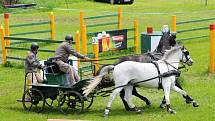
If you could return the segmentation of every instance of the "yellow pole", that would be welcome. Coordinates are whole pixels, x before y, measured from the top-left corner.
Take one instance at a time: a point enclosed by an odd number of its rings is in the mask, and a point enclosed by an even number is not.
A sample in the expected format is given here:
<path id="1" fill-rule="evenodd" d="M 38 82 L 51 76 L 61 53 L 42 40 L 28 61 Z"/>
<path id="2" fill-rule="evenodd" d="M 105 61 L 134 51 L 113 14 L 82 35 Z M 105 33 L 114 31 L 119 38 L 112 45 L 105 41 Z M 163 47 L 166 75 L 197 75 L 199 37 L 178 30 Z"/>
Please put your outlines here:
<path id="1" fill-rule="evenodd" d="M 139 48 L 138 41 L 138 21 L 136 20 L 134 20 L 134 51 L 137 55 L 138 53 L 138 48 L 139 50 L 138 46 Z"/>
<path id="2" fill-rule="evenodd" d="M 98 61 L 99 57 L 99 49 L 98 40 L 96 40 L 92 43 L 93 45 L 93 54 L 95 55 L 94 58 L 95 71 L 95 75 L 96 73 L 99 69 L 99 65 Z"/>
<path id="3" fill-rule="evenodd" d="M 118 29 L 121 30 L 122 28 L 122 8 L 120 6 L 118 9 Z"/>
<path id="4" fill-rule="evenodd" d="M 210 24 L 210 64 L 209 71 L 210 73 L 214 73 L 214 48 L 215 34 L 215 24 Z"/>
<path id="5" fill-rule="evenodd" d="M 0 27 L 1 37 L 2 51 L 2 64 L 5 64 L 6 62 L 6 60 L 7 52 L 5 48 L 6 44 L 5 39 L 4 40 L 5 34 L 4 27 L 2 26 Z"/>
<path id="6" fill-rule="evenodd" d="M 76 50 L 79 54 L 80 52 L 80 34 L 78 30 L 76 33 L 75 40 Z M 78 62 L 78 68 L 80 68 L 80 59 Z"/>
<path id="7" fill-rule="evenodd" d="M 51 39 L 54 40 L 55 40 L 55 26 L 54 23 L 55 25 L 54 18 L 55 20 L 53 12 L 50 12 L 50 23 L 51 33 L 50 31 Z"/>
<path id="8" fill-rule="evenodd" d="M 9 13 L 4 13 L 4 17 L 5 31 L 5 36 L 9 36 L 10 32 L 9 31 Z M 10 40 L 6 40 L 6 45 L 9 46 L 10 46 Z"/>
<path id="9" fill-rule="evenodd" d="M 83 25 L 82 28 L 83 28 L 82 31 L 82 53 L 85 55 L 87 55 L 87 40 L 86 29 L 86 25 Z"/>
<path id="10" fill-rule="evenodd" d="M 175 33 L 176 33 L 176 15 L 173 15 L 172 18 L 172 32 Z"/>

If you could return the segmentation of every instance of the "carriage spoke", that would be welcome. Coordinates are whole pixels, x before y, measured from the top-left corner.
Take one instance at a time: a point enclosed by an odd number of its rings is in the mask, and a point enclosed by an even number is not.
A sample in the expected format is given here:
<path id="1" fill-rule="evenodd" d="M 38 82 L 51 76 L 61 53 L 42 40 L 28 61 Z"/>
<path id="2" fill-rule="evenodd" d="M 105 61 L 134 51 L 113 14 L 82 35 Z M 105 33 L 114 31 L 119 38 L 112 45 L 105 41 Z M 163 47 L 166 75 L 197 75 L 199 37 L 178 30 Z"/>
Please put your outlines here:
<path id="1" fill-rule="evenodd" d="M 49 98 L 47 99 L 45 99 L 45 104 L 49 106 L 51 108 L 53 108 L 54 103 L 55 104 L 54 102 L 55 101 Z"/>
<path id="2" fill-rule="evenodd" d="M 30 111 L 32 107 L 32 99 L 31 101 L 32 97 L 29 89 L 25 91 L 23 95 L 22 100 L 23 107 L 26 111 Z"/>
<path id="3" fill-rule="evenodd" d="M 23 106 L 26 111 L 30 111 L 33 107 L 33 111 L 34 110 L 39 113 L 40 112 L 43 110 L 45 103 L 44 97 L 41 91 L 40 91 L 36 89 L 31 88 L 31 89 L 26 90 L 23 95 L 22 100 Z M 29 105 L 30 103 L 30 107 Z"/>
<path id="4" fill-rule="evenodd" d="M 69 92 L 65 92 L 64 95 L 60 96 L 58 105 L 60 109 L 60 111 L 66 114 L 71 113 L 78 113 L 82 112 L 84 105 L 84 103 L 82 97 L 78 92 L 72 91 L 67 91 Z M 61 103 L 64 99 L 64 103 L 63 104 Z"/>
<path id="5" fill-rule="evenodd" d="M 43 95 L 42 92 L 36 89 L 32 89 L 32 93 L 34 98 L 32 100 L 33 105 L 35 105 L 35 109 L 34 107 L 35 111 L 36 112 L 40 113 L 44 108 L 45 104 L 45 100 Z"/>

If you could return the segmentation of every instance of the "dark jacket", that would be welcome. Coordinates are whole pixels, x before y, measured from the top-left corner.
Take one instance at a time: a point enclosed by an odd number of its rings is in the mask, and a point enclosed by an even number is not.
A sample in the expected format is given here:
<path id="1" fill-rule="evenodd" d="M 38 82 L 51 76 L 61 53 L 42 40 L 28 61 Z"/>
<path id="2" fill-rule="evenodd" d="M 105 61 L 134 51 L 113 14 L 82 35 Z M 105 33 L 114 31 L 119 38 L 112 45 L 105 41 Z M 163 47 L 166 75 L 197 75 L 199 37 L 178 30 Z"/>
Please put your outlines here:
<path id="1" fill-rule="evenodd" d="M 26 73 L 31 72 L 36 72 L 38 67 L 40 66 L 39 60 L 37 58 L 36 54 L 35 54 L 31 51 L 30 51 L 27 56 L 26 58 L 25 65 L 25 71 Z"/>
<path id="2" fill-rule="evenodd" d="M 85 59 L 83 58 L 86 57 L 82 55 L 75 51 L 71 46 L 72 45 L 67 42 L 62 42 L 64 43 L 61 43 L 55 52 L 55 57 L 58 57 L 56 58 L 61 57 L 59 59 L 66 63 L 68 62 L 69 55 L 71 54 L 79 58 Z"/>

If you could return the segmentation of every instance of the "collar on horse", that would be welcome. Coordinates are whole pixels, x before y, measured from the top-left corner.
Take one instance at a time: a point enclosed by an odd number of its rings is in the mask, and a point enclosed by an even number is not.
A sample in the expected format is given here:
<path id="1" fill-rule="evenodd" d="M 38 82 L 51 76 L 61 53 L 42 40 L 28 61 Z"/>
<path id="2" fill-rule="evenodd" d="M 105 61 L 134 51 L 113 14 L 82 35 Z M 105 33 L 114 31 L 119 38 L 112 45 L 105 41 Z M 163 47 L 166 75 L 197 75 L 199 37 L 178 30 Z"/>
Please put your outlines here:
<path id="1" fill-rule="evenodd" d="M 167 77 L 175 75 L 177 77 L 181 76 L 180 75 L 180 71 L 172 65 L 166 61 L 163 61 L 168 65 L 169 65 L 175 69 L 173 70 L 169 70 L 168 72 L 164 72 L 162 75 L 160 72 L 160 70 L 157 62 L 155 61 L 150 62 L 153 64 L 154 64 L 157 69 L 159 82 L 158 83 L 158 89 L 163 89 L 162 84 L 162 79 L 163 77 Z"/>

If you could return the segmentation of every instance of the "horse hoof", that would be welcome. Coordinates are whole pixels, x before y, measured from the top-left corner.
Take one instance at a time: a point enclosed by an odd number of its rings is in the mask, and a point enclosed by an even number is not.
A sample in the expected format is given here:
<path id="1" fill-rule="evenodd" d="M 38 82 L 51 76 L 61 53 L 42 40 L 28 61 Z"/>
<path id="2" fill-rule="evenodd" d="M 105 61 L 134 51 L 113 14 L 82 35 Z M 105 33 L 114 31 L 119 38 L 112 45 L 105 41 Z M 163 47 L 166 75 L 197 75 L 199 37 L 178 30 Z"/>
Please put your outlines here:
<path id="1" fill-rule="evenodd" d="M 103 117 L 108 117 L 108 115 L 110 110 L 107 108 L 106 108 L 104 112 Z"/>
<path id="2" fill-rule="evenodd" d="M 160 108 L 164 109 L 165 107 L 166 109 L 166 104 L 161 103 L 160 106 Z"/>
<path id="3" fill-rule="evenodd" d="M 131 107 L 131 111 L 133 111 L 137 113 L 141 113 L 142 111 L 136 107 L 132 108 Z"/>
<path id="4" fill-rule="evenodd" d="M 199 107 L 199 104 L 197 102 L 193 102 L 193 107 Z"/>
<path id="5" fill-rule="evenodd" d="M 173 114 L 176 114 L 176 111 L 173 110 L 169 113 Z"/>
<path id="6" fill-rule="evenodd" d="M 149 100 L 147 103 L 146 101 L 146 105 L 150 107 L 152 104 Z"/>
<path id="7" fill-rule="evenodd" d="M 169 109 L 168 112 L 172 114 L 176 114 L 176 111 L 172 109 Z"/>
<path id="8" fill-rule="evenodd" d="M 192 101 L 186 100 L 187 105 L 188 104 L 192 103 Z"/>
<path id="9" fill-rule="evenodd" d="M 108 116 L 108 114 L 104 113 L 103 116 L 105 118 L 109 117 Z"/>

